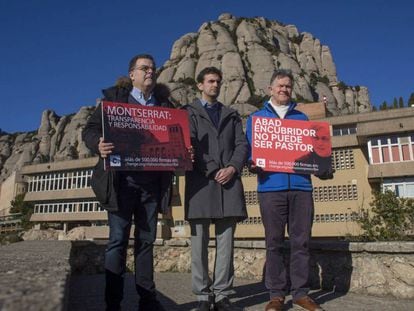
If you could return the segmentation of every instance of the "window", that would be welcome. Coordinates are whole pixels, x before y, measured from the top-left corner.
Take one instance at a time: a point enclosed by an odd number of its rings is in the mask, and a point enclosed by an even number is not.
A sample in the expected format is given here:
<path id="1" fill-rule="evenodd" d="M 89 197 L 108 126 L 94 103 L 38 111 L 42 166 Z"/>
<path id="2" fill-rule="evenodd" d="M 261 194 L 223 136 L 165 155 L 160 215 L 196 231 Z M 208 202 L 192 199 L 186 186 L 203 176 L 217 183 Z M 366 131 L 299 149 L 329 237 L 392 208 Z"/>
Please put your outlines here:
<path id="1" fill-rule="evenodd" d="M 313 198 L 315 202 L 341 201 L 346 200 L 358 200 L 358 190 L 356 184 L 351 184 L 347 185 L 326 186 L 320 187 L 314 187 L 313 192 Z"/>
<path id="2" fill-rule="evenodd" d="M 316 214 L 314 217 L 314 222 L 317 223 L 339 222 L 348 222 L 355 221 L 351 214 L 345 213 L 343 214 Z"/>
<path id="3" fill-rule="evenodd" d="M 404 161 L 410 161 L 414 160 L 413 153 L 413 146 L 412 134 L 408 135 L 401 134 L 403 135 L 399 136 L 394 135 L 385 137 L 385 136 L 372 137 L 368 141 L 368 150 L 369 154 L 370 164 L 384 163 Z"/>
<path id="4" fill-rule="evenodd" d="M 34 209 L 34 213 L 63 213 L 86 212 L 103 212 L 104 210 L 97 201 L 86 201 L 84 202 L 64 202 L 44 204 L 35 204 Z"/>
<path id="5" fill-rule="evenodd" d="M 414 178 L 406 178 L 402 179 L 386 179 L 383 181 L 382 188 L 383 191 L 390 191 L 394 192 L 397 197 L 414 198 Z"/>
<path id="6" fill-rule="evenodd" d="M 405 196 L 407 197 L 414 198 L 414 183 L 410 184 L 406 184 L 405 187 Z"/>
<path id="7" fill-rule="evenodd" d="M 64 172 L 30 176 L 28 178 L 28 192 L 49 191 L 63 190 L 74 189 L 81 189 L 90 188 L 90 182 L 92 174 L 92 169 L 82 170 L 71 172 Z"/>
<path id="8" fill-rule="evenodd" d="M 258 198 L 257 191 L 246 191 L 244 192 L 245 196 L 246 204 L 249 205 L 255 205 L 259 204 Z"/>
<path id="9" fill-rule="evenodd" d="M 355 167 L 354 154 L 352 149 L 337 149 L 332 151 L 332 167 L 336 170 L 354 169 Z"/>
<path id="10" fill-rule="evenodd" d="M 333 136 L 340 136 L 351 135 L 356 134 L 357 128 L 356 129 L 356 124 L 347 124 L 349 125 L 338 126 L 334 126 L 333 129 Z"/>

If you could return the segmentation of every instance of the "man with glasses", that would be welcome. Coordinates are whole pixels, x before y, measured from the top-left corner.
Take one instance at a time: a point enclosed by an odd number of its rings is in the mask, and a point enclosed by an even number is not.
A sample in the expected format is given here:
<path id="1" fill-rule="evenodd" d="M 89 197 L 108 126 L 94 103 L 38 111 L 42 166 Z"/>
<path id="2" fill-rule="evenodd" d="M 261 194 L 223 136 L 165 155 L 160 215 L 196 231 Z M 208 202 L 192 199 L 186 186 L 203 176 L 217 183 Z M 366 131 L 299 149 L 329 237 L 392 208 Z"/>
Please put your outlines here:
<path id="1" fill-rule="evenodd" d="M 126 270 L 126 258 L 131 226 L 133 217 L 135 227 L 134 238 L 135 279 L 136 289 L 140 299 L 139 304 L 139 311 L 165 310 L 157 300 L 153 275 L 153 244 L 156 238 L 157 218 L 159 211 L 166 212 L 168 208 L 172 176 L 170 172 L 149 171 L 122 171 L 113 173 L 113 182 L 110 186 L 112 195 L 104 206 L 108 211 L 109 239 L 105 253 L 105 271 L 106 279 L 105 298 L 107 310 L 119 310 L 123 296 L 124 280 L 123 276 Z M 115 102 L 151 106 L 173 107 L 165 93 L 160 91 L 156 86 L 156 71 L 154 59 L 151 55 L 141 54 L 132 58 L 129 64 L 129 79 L 118 81 L 117 85 L 103 90 L 104 100 Z M 102 131 L 101 105 L 100 105 L 89 119 L 83 132 L 83 138 L 88 148 L 100 155 L 100 161 L 95 170 L 97 176 L 103 168 L 102 158 L 106 158 L 111 154 L 116 142 L 103 140 Z"/>

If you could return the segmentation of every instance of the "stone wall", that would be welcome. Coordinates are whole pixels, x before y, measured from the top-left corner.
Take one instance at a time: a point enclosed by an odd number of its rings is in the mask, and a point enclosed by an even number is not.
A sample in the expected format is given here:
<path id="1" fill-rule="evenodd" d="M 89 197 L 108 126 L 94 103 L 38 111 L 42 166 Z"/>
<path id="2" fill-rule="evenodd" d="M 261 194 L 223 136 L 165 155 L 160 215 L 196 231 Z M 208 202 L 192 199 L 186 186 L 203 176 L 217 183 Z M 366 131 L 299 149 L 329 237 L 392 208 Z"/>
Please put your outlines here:
<path id="1" fill-rule="evenodd" d="M 0 247 L 0 310 L 65 310 L 68 280 L 72 274 L 93 274 L 103 272 L 103 263 L 105 246 L 104 242 L 78 241 L 25 241 Z M 311 246 L 311 284 L 313 288 L 321 288 L 326 290 L 345 291 L 378 296 L 391 295 L 397 298 L 414 298 L 414 242 L 358 243 L 334 242 L 313 242 Z M 169 241 L 157 241 L 154 254 L 156 271 L 190 272 L 190 244 L 188 240 L 171 240 Z M 264 241 L 235 241 L 235 267 L 236 277 L 261 279 L 265 258 Z M 132 269 L 133 253 L 131 246 L 128 253 L 128 265 Z M 211 270 L 215 254 L 212 246 L 209 253 Z M 286 259 L 289 255 L 289 248 L 287 243 L 283 249 Z M 47 298 L 48 304 L 43 304 Z"/>
<path id="2" fill-rule="evenodd" d="M 345 292 L 349 291 L 362 294 L 382 296 L 389 295 L 399 298 L 414 298 L 414 242 L 351 243 L 350 242 L 311 242 L 311 266 L 310 283 L 312 288 Z M 154 254 L 155 271 L 160 272 L 191 272 L 190 240 L 171 240 L 169 241 L 157 241 Z M 263 241 L 235 241 L 235 277 L 261 280 L 265 262 L 265 247 Z M 77 248 L 81 256 L 76 256 L 78 260 L 76 270 L 81 273 L 90 272 L 94 273 L 102 271 L 103 254 L 90 246 L 84 244 L 83 248 Z M 212 240 L 209 251 L 209 267 L 211 272 L 213 267 L 215 254 L 214 245 Z M 128 268 L 133 271 L 133 251 L 131 247 L 128 253 Z M 283 250 L 286 263 L 289 256 L 289 246 L 287 242 Z M 88 251 L 99 256 L 98 261 L 91 260 Z"/>
<path id="3" fill-rule="evenodd" d="M 414 298 L 414 242 L 353 243 L 343 242 L 313 242 L 311 246 L 311 272 L 310 279 L 311 287 L 316 289 L 333 290 L 343 292 L 350 291 L 356 293 L 381 296 L 386 295 L 391 295 L 398 298 Z M 236 277 L 262 279 L 265 257 L 264 241 L 236 241 L 235 256 L 235 271 Z M 156 247 L 155 256 L 156 271 L 162 271 L 190 272 L 190 252 L 189 241 L 179 242 L 170 241 L 163 245 Z M 214 248 L 210 248 L 209 255 L 210 272 L 213 268 L 215 252 Z M 284 247 L 285 262 L 288 262 L 289 252 L 288 243 Z"/>

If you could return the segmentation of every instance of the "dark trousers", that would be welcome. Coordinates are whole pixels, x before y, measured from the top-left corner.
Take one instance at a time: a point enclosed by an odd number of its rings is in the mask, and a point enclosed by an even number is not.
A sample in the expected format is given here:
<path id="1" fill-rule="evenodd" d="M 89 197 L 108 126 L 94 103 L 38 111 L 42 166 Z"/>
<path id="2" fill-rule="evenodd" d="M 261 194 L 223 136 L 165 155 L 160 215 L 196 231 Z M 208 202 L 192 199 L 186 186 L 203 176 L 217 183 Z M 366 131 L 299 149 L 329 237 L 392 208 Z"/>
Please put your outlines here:
<path id="1" fill-rule="evenodd" d="M 259 193 L 260 210 L 265 231 L 266 255 L 265 284 L 270 293 L 270 298 L 277 297 L 283 297 L 291 291 L 294 301 L 306 295 L 309 290 L 308 282 L 309 272 L 309 246 L 313 216 L 314 211 L 312 193 L 304 191 L 282 191 L 278 192 L 263 192 Z M 285 236 L 285 230 L 287 224 L 290 244 L 290 271 L 291 289 L 288 288 L 287 275 L 283 259 L 282 249 Z"/>
<path id="2" fill-rule="evenodd" d="M 137 187 L 121 187 L 119 195 L 119 211 L 115 212 L 108 212 L 109 232 L 109 241 L 105 253 L 106 286 L 105 293 L 105 299 L 109 310 L 118 308 L 123 297 L 123 275 L 126 269 L 126 258 L 132 220 L 133 215 L 135 228 L 134 235 L 135 281 L 137 291 L 141 301 L 155 299 L 155 286 L 153 278 L 153 244 L 156 238 L 157 218 L 157 209 L 159 194 L 159 186 L 155 184 L 144 184 Z"/>

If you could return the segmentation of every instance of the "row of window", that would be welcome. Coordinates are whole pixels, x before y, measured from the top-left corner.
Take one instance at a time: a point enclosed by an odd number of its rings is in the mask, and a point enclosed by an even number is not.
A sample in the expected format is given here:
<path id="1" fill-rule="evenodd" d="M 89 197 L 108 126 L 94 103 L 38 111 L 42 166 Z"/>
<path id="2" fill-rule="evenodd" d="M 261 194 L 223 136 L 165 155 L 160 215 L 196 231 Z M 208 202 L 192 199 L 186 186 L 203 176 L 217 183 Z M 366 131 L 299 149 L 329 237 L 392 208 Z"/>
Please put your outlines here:
<path id="1" fill-rule="evenodd" d="M 35 204 L 34 209 L 34 213 L 42 214 L 45 213 L 66 213 L 89 212 L 100 212 L 104 211 L 99 202 L 95 201 L 86 201 L 84 202 L 76 202 L 54 203 L 49 203 Z"/>
<path id="2" fill-rule="evenodd" d="M 410 133 L 411 134 L 400 136 L 392 136 L 386 137 L 380 136 L 371 138 L 368 142 L 368 146 L 369 158 L 370 164 L 385 163 L 391 162 L 410 161 L 414 160 L 414 134 Z"/>
<path id="3" fill-rule="evenodd" d="M 337 222 L 353 222 L 357 220 L 358 218 L 357 214 L 351 213 L 352 214 L 346 213 L 341 213 L 339 214 L 318 214 L 314 216 L 314 222 L 317 223 Z"/>
<path id="4" fill-rule="evenodd" d="M 395 145 L 401 143 L 414 143 L 414 133 L 410 133 L 406 135 L 396 136 L 398 135 L 388 136 L 380 136 L 372 138 L 370 140 L 372 146 L 387 145 Z"/>
<path id="5" fill-rule="evenodd" d="M 257 216 L 255 217 L 249 217 L 242 221 L 237 224 L 244 225 L 249 225 L 262 224 L 262 218 Z"/>
<path id="6" fill-rule="evenodd" d="M 314 217 L 314 222 L 318 223 L 337 222 L 353 222 L 357 220 L 358 216 L 354 213 L 342 213 L 338 214 L 316 214 Z M 262 218 L 260 217 L 248 217 L 248 218 L 241 222 L 239 222 L 239 224 L 244 225 L 249 225 L 262 224 Z"/>
<path id="7" fill-rule="evenodd" d="M 348 185 L 326 186 L 314 187 L 313 196 L 315 202 L 339 201 L 358 200 L 358 192 L 356 184 L 352 184 Z"/>
<path id="8" fill-rule="evenodd" d="M 333 129 L 333 136 L 342 136 L 356 134 L 357 129 L 356 125 L 347 125 L 343 126 L 334 126 Z"/>
<path id="9" fill-rule="evenodd" d="M 358 190 L 356 184 L 352 184 L 350 185 L 344 185 L 328 186 L 314 187 L 313 192 L 313 197 L 315 202 L 336 201 L 358 200 Z M 259 205 L 258 195 L 257 191 L 244 191 L 246 203 L 248 205 Z"/>
<path id="10" fill-rule="evenodd" d="M 40 175 L 28 176 L 28 192 L 50 191 L 59 190 L 79 189 L 90 188 L 90 179 L 92 175 L 92 169 L 84 170 L 67 172 L 51 173 Z M 352 149 L 340 149 L 338 150 L 334 150 L 332 154 L 332 167 L 338 170 L 351 169 L 355 168 L 354 154 Z M 256 175 L 249 172 L 248 168 L 244 167 L 242 171 L 242 177 L 252 177 Z M 252 200 L 258 200 L 255 196 Z M 258 204 L 253 202 L 247 204 Z"/>
<path id="11" fill-rule="evenodd" d="M 90 212 L 98 212 L 105 211 L 100 207 L 98 202 L 78 202 L 74 203 L 66 203 L 44 204 L 36 204 L 34 211 L 36 213 L 59 213 Z M 318 223 L 333 222 L 347 222 L 356 221 L 358 217 L 355 213 L 342 213 L 338 214 L 316 214 L 314 217 L 314 222 Z M 238 224 L 245 225 L 249 225 L 262 224 L 262 219 L 259 215 L 254 217 L 249 217 Z M 185 220 L 174 220 L 174 226 L 182 226 L 189 225 L 189 222 Z"/>
<path id="12" fill-rule="evenodd" d="M 80 189 L 86 188 L 90 187 L 90 182 L 92 174 L 92 170 L 90 169 L 88 170 L 83 170 L 66 172 L 54 173 L 50 173 L 46 174 L 29 176 L 28 181 L 28 192 L 49 191 L 59 190 Z"/>
<path id="13" fill-rule="evenodd" d="M 0 234 L 16 231 L 22 229 L 21 226 L 21 222 L 16 222 L 12 223 L 6 223 L 0 224 Z"/>
<path id="14" fill-rule="evenodd" d="M 354 222 L 358 219 L 358 215 L 355 213 L 341 213 L 337 214 L 318 214 L 314 215 L 314 222 L 316 223 L 339 222 Z M 249 217 L 242 221 L 237 224 L 244 225 L 249 225 L 262 224 L 262 218 L 258 216 L 254 217 Z M 182 226 L 189 225 L 189 222 L 185 220 L 177 220 L 175 221 L 174 222 L 174 226 Z"/>

